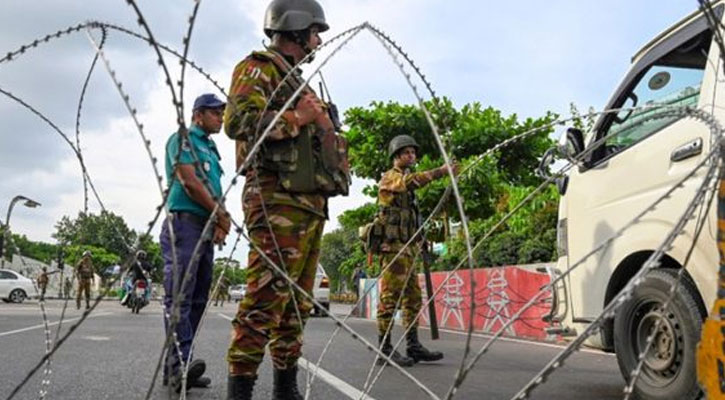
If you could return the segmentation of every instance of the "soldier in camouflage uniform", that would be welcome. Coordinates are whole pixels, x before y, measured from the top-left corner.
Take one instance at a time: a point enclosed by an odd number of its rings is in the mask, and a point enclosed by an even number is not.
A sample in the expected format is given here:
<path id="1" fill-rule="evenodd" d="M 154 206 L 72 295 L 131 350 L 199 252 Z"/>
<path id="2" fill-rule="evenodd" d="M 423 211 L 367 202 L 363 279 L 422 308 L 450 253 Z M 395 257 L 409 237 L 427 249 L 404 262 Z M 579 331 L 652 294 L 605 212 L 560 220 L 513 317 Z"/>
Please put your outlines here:
<path id="1" fill-rule="evenodd" d="M 346 163 L 346 147 L 338 153 L 338 147 L 330 152 L 327 139 L 338 140 L 332 120 L 323 103 L 307 86 L 291 109 L 283 113 L 271 130 L 254 162 L 243 172 L 246 178 L 242 199 L 245 222 L 252 243 L 248 258 L 247 290 L 232 324 L 232 339 L 227 355 L 229 366 L 228 399 L 251 399 L 258 368 L 268 343 L 274 366 L 274 399 L 303 399 L 296 386 L 297 361 L 301 355 L 303 328 L 314 304 L 303 294 L 298 292 L 266 262 L 254 247 L 259 248 L 308 294 L 312 292 L 324 223 L 327 216 L 327 197 L 347 193 L 349 175 L 328 167 L 324 172 L 319 166 L 331 158 L 342 155 Z M 304 80 L 296 71 L 273 98 L 272 94 L 293 66 L 321 44 L 319 33 L 328 30 L 323 10 L 315 0 L 272 0 L 265 15 L 265 33 L 271 40 L 271 46 L 264 51 L 254 52 L 238 64 L 233 72 L 229 100 L 224 123 L 227 135 L 236 141 L 237 167 L 241 167 L 254 143 Z"/>
<path id="2" fill-rule="evenodd" d="M 40 299 L 43 300 L 45 295 L 49 279 L 47 271 L 47 267 L 43 266 L 42 270 L 37 279 L 37 283 L 40 290 Z"/>
<path id="3" fill-rule="evenodd" d="M 221 306 L 223 307 L 224 302 L 228 295 L 228 291 L 229 281 L 226 277 L 222 277 L 219 283 L 217 290 L 215 294 L 215 299 L 214 306 L 218 306 L 219 301 L 221 301 Z"/>
<path id="4" fill-rule="evenodd" d="M 418 145 L 412 137 L 407 135 L 399 135 L 392 139 L 389 145 L 389 155 L 393 160 L 393 167 L 383 175 L 379 185 L 377 224 L 381 226 L 382 239 L 379 250 L 383 267 L 388 266 L 382 274 L 380 297 L 377 315 L 380 350 L 401 366 L 410 366 L 419 361 L 435 361 L 444 358 L 441 352 L 431 352 L 419 343 L 417 331 L 417 317 L 422 305 L 421 291 L 414 264 L 415 254 L 414 248 L 420 243 L 420 234 L 401 254 L 394 262 L 393 259 L 410 239 L 420 226 L 420 217 L 416 202 L 414 190 L 422 187 L 434 180 L 448 175 L 446 166 L 423 172 L 411 172 L 410 168 L 415 165 Z M 392 321 L 398 300 L 402 295 L 403 323 L 406 329 L 410 329 L 407 335 L 407 358 L 392 349 L 390 332 Z M 453 171 L 457 174 L 458 166 L 454 164 Z M 385 360 L 379 359 L 379 363 L 383 364 Z"/>
<path id="5" fill-rule="evenodd" d="M 90 295 L 91 285 L 94 280 L 94 270 L 90 251 L 85 251 L 81 259 L 76 266 L 76 278 L 78 283 L 78 287 L 76 293 L 76 301 L 77 309 L 80 309 L 82 293 L 85 293 L 86 307 L 87 311 L 90 307 Z"/>

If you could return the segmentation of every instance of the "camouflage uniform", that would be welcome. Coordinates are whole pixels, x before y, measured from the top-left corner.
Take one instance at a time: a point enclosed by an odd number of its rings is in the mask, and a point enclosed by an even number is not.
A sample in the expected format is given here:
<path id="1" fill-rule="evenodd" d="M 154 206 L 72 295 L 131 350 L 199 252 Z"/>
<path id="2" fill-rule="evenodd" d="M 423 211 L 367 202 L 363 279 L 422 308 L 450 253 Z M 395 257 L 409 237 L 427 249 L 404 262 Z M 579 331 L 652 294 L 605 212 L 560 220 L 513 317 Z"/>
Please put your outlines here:
<path id="1" fill-rule="evenodd" d="M 221 306 L 223 307 L 224 302 L 227 297 L 228 293 L 228 281 L 226 278 L 222 278 L 219 283 L 217 290 L 215 294 L 215 301 L 214 305 L 217 306 L 219 301 L 221 301 Z"/>
<path id="2" fill-rule="evenodd" d="M 275 368 L 282 370 L 294 368 L 301 353 L 303 329 L 312 308 L 311 302 L 304 295 L 292 290 L 288 282 L 268 265 L 254 247 L 260 248 L 274 263 L 285 269 L 289 277 L 311 295 L 313 286 L 320 244 L 327 208 L 327 197 L 317 193 L 293 193 L 283 189 L 288 182 L 280 182 L 278 174 L 255 164 L 247 170 L 242 202 L 246 226 L 252 243 L 248 258 L 247 290 L 233 322 L 232 340 L 226 356 L 230 366 L 230 375 L 255 376 L 264 355 L 265 347 L 268 343 Z M 261 127 L 259 135 L 294 92 L 288 85 L 283 86 L 271 101 L 267 113 L 262 116 L 262 111 L 284 75 L 273 62 L 255 52 L 237 65 L 233 73 L 229 101 L 225 114 L 224 125 L 228 136 L 236 141 L 237 167 L 241 166 L 254 143 L 258 123 Z M 265 145 L 296 137 L 304 129 L 315 129 L 314 123 L 300 127 L 282 117 L 271 130 Z M 275 239 L 282 255 L 281 261 L 275 245 Z M 262 207 L 266 209 L 267 219 Z"/>
<path id="3" fill-rule="evenodd" d="M 398 300 L 402 294 L 402 305 L 404 325 L 406 329 L 411 326 L 417 326 L 417 316 L 421 308 L 422 298 L 414 263 L 416 240 L 402 252 L 400 256 L 382 273 L 380 299 L 378 306 L 377 317 L 378 331 L 381 336 L 387 332 L 390 326 Z M 385 209 L 391 207 L 403 208 L 402 204 L 408 204 L 413 218 L 408 224 L 408 230 L 414 230 L 419 227 L 418 212 L 416 208 L 414 190 L 424 186 L 433 180 L 440 177 L 438 170 L 433 170 L 422 172 L 411 172 L 394 167 L 383 175 L 379 185 L 378 205 L 381 211 L 379 215 L 389 233 L 391 225 L 405 224 L 405 221 L 394 221 L 385 213 Z M 409 238 L 404 233 L 401 238 L 392 239 L 387 236 L 381 245 L 381 262 L 383 267 L 388 265 Z M 395 229 L 393 226 L 393 230 L 402 231 L 406 228 Z"/>
<path id="4" fill-rule="evenodd" d="M 78 309 L 80 310 L 82 294 L 85 292 L 86 308 L 90 308 L 90 300 L 91 282 L 93 279 L 93 265 L 91 257 L 85 256 L 78 263 L 76 267 L 76 273 L 78 282 L 78 286 L 76 294 L 76 304 Z"/>
<path id="5" fill-rule="evenodd" d="M 38 286 L 40 290 L 40 298 L 43 299 L 45 295 L 49 279 L 46 271 L 42 271 L 39 275 L 37 281 Z"/>

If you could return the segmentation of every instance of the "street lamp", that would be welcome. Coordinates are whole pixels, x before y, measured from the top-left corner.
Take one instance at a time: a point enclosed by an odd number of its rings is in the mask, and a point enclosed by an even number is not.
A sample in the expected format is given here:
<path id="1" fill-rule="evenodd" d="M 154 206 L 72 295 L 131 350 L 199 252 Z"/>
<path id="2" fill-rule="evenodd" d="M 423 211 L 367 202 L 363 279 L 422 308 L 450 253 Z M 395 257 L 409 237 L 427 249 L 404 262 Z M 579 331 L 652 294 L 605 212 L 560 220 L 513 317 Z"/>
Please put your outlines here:
<path id="1" fill-rule="evenodd" d="M 6 238 L 10 231 L 10 224 L 9 224 L 12 211 L 14 206 L 16 202 L 22 201 L 24 206 L 31 208 L 35 208 L 42 205 L 38 202 L 21 195 L 17 195 L 12 199 L 10 203 L 7 211 L 3 234 L 2 241 L 0 244 L 0 266 L 4 267 L 5 262 L 4 253 L 4 243 Z"/>

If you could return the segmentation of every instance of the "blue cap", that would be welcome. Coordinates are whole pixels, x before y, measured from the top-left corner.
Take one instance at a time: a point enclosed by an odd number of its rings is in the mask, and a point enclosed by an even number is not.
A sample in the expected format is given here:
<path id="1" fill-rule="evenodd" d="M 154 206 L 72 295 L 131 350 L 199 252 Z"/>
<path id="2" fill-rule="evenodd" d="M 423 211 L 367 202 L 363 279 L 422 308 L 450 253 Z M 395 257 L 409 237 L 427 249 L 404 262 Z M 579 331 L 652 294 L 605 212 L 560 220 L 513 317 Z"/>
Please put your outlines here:
<path id="1" fill-rule="evenodd" d="M 206 93 L 208 94 L 203 94 L 196 98 L 193 107 L 192 112 L 202 108 L 207 109 L 211 109 L 223 107 L 227 104 L 219 99 L 216 95 L 211 93 Z"/>

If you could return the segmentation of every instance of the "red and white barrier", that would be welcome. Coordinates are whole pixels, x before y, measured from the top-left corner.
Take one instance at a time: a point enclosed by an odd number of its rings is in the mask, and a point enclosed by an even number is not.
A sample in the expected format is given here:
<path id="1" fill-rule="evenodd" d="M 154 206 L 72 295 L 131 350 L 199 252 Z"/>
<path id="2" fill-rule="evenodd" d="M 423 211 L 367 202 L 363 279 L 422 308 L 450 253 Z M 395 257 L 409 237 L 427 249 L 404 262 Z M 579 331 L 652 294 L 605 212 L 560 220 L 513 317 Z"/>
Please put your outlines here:
<path id="1" fill-rule="evenodd" d="M 549 283 L 550 278 L 548 274 L 538 272 L 529 266 L 507 266 L 502 267 L 474 269 L 473 274 L 475 285 L 473 325 L 475 332 L 492 333 L 498 330 L 534 295 L 545 285 Z M 469 325 L 471 314 L 471 273 L 467 270 L 455 272 L 444 285 L 443 282 L 450 272 L 435 272 L 431 274 L 434 292 L 443 284 L 443 289 L 436 295 L 435 302 L 439 328 L 466 331 Z M 547 336 L 544 328 L 549 325 L 542 321 L 542 317 L 550 312 L 550 292 L 541 295 L 539 300 L 505 331 L 505 335 L 509 336 L 544 340 Z M 363 303 L 361 316 L 371 319 L 375 319 L 379 296 L 379 283 L 377 279 L 366 279 L 361 281 L 361 293 L 367 288 L 373 287 Z M 423 274 L 419 274 L 418 278 L 426 304 L 425 278 Z M 426 308 L 420 321 L 421 326 L 428 326 L 428 312 Z"/>

